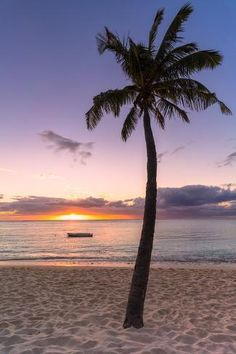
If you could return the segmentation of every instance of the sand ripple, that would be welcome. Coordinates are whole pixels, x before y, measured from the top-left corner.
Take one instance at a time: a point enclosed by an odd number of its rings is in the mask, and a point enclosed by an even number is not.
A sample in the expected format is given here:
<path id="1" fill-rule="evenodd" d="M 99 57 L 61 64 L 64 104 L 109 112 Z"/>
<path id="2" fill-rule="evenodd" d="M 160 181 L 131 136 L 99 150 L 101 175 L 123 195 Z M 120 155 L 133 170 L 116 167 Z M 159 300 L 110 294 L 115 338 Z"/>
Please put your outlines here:
<path id="1" fill-rule="evenodd" d="M 104 354 L 136 353 L 157 354 L 188 353 L 205 354 L 209 353 L 220 354 L 231 354 L 236 353 L 236 274 L 235 270 L 191 269 L 164 269 L 152 270 L 145 309 L 145 327 L 140 330 L 131 329 L 125 330 L 121 327 L 125 309 L 131 273 L 130 269 L 98 268 L 32 267 L 1 267 L 0 272 L 0 354 L 52 354 L 67 353 Z"/>

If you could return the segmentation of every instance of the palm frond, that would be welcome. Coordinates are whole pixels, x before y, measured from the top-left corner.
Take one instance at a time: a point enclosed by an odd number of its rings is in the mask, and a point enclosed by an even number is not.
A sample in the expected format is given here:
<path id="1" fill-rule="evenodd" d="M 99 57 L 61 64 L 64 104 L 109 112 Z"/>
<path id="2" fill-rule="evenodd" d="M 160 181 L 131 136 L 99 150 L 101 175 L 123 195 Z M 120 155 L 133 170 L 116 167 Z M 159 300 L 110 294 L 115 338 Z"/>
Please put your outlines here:
<path id="1" fill-rule="evenodd" d="M 124 122 L 123 127 L 121 132 L 121 136 L 124 141 L 126 141 L 130 136 L 135 128 L 137 124 L 139 116 L 138 111 L 136 106 L 133 106 L 130 110 Z"/>
<path id="2" fill-rule="evenodd" d="M 181 8 L 170 25 L 166 32 L 163 39 L 156 56 L 156 59 L 158 62 L 162 60 L 167 53 L 174 48 L 174 45 L 182 40 L 182 36 L 179 35 L 183 32 L 183 26 L 184 22 L 186 22 L 189 16 L 192 12 L 193 10 L 192 6 L 188 3 Z"/>
<path id="3" fill-rule="evenodd" d="M 176 104 L 164 98 L 160 98 L 157 103 L 157 106 L 160 111 L 165 118 L 167 117 L 170 118 L 174 118 L 177 116 L 183 120 L 185 122 L 189 123 L 190 121 L 186 112 L 186 111 L 177 106 Z"/>
<path id="4" fill-rule="evenodd" d="M 107 27 L 103 28 L 105 29 L 104 33 L 99 33 L 96 38 L 97 42 L 97 45 L 99 53 L 102 54 L 107 50 L 111 51 L 117 55 L 122 57 L 127 54 L 127 49 L 126 42 L 124 39 L 122 42 L 118 35 L 116 35 L 110 31 Z"/>
<path id="5" fill-rule="evenodd" d="M 167 81 L 162 84 L 156 85 L 156 90 L 154 86 L 154 90 L 157 96 L 165 98 L 172 100 L 176 104 L 181 104 L 183 107 L 198 111 L 203 110 L 214 104 L 218 104 L 222 113 L 225 114 L 231 114 L 230 109 L 221 101 L 217 98 L 216 94 L 211 92 L 206 86 L 196 80 L 190 79 L 177 79 L 173 80 Z"/>
<path id="6" fill-rule="evenodd" d="M 224 102 L 223 102 L 218 99 L 217 98 L 217 103 L 218 103 L 222 114 L 228 115 L 232 115 L 232 111 L 229 109 L 230 108 L 226 106 Z"/>
<path id="7" fill-rule="evenodd" d="M 185 56 L 197 51 L 198 49 L 197 43 L 191 42 L 175 48 L 166 55 L 161 63 L 161 65 L 166 66 L 168 66 L 183 58 Z"/>
<path id="8" fill-rule="evenodd" d="M 109 30 L 106 26 L 105 28 L 105 33 L 97 35 L 97 42 L 98 50 L 100 54 L 107 50 L 113 53 L 115 56 L 117 63 L 121 65 L 122 70 L 124 71 L 125 75 L 135 83 L 140 86 L 143 81 L 142 74 L 142 67 L 147 67 L 146 60 L 150 54 L 145 46 L 140 43 L 137 44 L 129 37 L 122 42 L 120 38 Z M 140 61 L 145 62 L 144 66 Z"/>
<path id="9" fill-rule="evenodd" d="M 174 90 L 177 89 L 195 90 L 199 90 L 210 94 L 210 90 L 204 85 L 198 81 L 190 78 L 178 78 L 176 79 L 165 80 L 153 85 L 153 89 L 156 94 L 163 92 L 168 92 L 169 90 L 173 92 L 174 94 Z"/>
<path id="10" fill-rule="evenodd" d="M 159 9 L 156 14 L 154 21 L 150 30 L 149 35 L 148 49 L 151 51 L 153 50 L 154 43 L 157 35 L 158 28 L 161 23 L 163 19 L 164 11 L 164 9 Z"/>
<path id="11" fill-rule="evenodd" d="M 198 51 L 188 55 L 179 60 L 168 67 L 166 69 L 162 75 L 169 78 L 189 77 L 191 75 L 204 69 L 214 69 L 222 63 L 222 55 L 218 51 L 210 50 L 201 50 L 203 51 Z"/>
<path id="12" fill-rule="evenodd" d="M 101 93 L 93 98 L 93 105 L 90 109 L 86 114 L 86 118 L 87 128 L 91 130 L 91 129 L 95 128 L 105 113 L 112 113 L 116 116 L 119 116 L 121 107 L 134 101 L 137 95 L 137 91 L 136 91 L 134 86 L 127 86 L 122 89 L 110 90 Z"/>
<path id="13" fill-rule="evenodd" d="M 165 118 L 162 114 L 158 108 L 156 104 L 153 104 L 151 108 L 152 109 L 150 109 L 153 114 L 153 115 L 157 122 L 164 131 L 165 127 Z"/>
<path id="14" fill-rule="evenodd" d="M 154 90 L 157 97 L 161 97 L 172 100 L 175 104 L 179 104 L 186 108 L 194 109 L 198 111 L 203 110 L 215 103 L 216 103 L 216 99 L 215 95 L 210 92 L 206 86 L 195 80 L 191 79 L 177 79 L 166 81 L 158 85 L 154 85 Z"/>
<path id="15" fill-rule="evenodd" d="M 112 52 L 115 56 L 117 63 L 120 64 L 125 74 L 129 77 L 130 77 L 130 67 L 129 69 L 130 55 L 128 45 L 129 39 L 125 39 L 121 40 L 118 35 L 116 35 L 110 31 L 106 26 L 105 29 L 104 33 L 99 33 L 96 38 L 98 50 L 100 54 L 103 54 L 106 50 Z"/>

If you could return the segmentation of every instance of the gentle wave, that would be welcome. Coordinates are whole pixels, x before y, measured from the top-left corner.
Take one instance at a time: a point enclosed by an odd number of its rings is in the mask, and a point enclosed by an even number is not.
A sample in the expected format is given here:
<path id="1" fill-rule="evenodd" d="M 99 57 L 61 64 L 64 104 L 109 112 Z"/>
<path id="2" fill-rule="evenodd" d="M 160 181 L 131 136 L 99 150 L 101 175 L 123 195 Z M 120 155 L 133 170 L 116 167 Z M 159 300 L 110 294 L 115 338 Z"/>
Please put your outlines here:
<path id="1" fill-rule="evenodd" d="M 135 259 L 131 259 L 127 257 L 123 257 L 117 258 L 115 257 L 111 259 L 109 258 L 105 258 L 83 257 L 60 257 L 56 256 L 58 257 L 39 257 L 17 258 L 13 258 L 1 259 L 0 262 L 13 261 L 35 261 L 39 262 L 44 261 L 64 261 L 87 262 L 85 263 L 93 262 L 98 263 L 102 262 L 109 263 L 134 263 Z M 176 263 L 174 262 L 181 263 L 209 263 L 218 264 L 223 263 L 236 264 L 236 259 L 232 260 L 233 259 L 222 259 L 224 260 L 208 258 L 210 259 L 200 259 L 194 258 L 196 259 L 190 258 L 183 259 L 167 258 L 163 258 L 161 259 L 156 259 L 152 260 L 152 263 L 167 263 L 165 262 L 172 263 Z"/>
<path id="2" fill-rule="evenodd" d="M 55 260 L 86 262 L 134 262 L 137 252 L 138 244 L 142 225 L 141 221 L 111 221 L 43 222 L 0 222 L 0 261 L 15 261 L 22 260 L 26 261 Z M 236 263 L 236 221 L 232 220 L 163 220 L 157 222 L 155 233 L 153 252 L 153 262 L 212 262 L 217 263 L 221 262 L 230 263 Z M 95 236 L 90 239 L 66 238 L 67 232 L 79 232 L 92 232 Z"/>

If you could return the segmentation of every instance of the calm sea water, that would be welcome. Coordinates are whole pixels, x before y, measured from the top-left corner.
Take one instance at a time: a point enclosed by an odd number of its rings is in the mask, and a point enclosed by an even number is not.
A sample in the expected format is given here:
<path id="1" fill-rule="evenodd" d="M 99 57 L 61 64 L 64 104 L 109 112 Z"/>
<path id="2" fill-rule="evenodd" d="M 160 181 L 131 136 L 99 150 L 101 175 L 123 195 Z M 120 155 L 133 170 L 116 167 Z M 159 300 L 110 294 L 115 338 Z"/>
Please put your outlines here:
<path id="1" fill-rule="evenodd" d="M 130 262 L 134 261 L 137 250 L 141 227 L 141 221 L 71 221 L 59 222 L 40 221 L 36 222 L 0 222 L 0 260 L 23 260 L 77 262 Z M 153 262 L 159 261 L 220 262 L 236 262 L 236 220 L 162 220 L 157 221 L 153 253 Z M 92 232 L 95 237 L 86 239 L 72 238 L 66 238 L 66 232 Z"/>

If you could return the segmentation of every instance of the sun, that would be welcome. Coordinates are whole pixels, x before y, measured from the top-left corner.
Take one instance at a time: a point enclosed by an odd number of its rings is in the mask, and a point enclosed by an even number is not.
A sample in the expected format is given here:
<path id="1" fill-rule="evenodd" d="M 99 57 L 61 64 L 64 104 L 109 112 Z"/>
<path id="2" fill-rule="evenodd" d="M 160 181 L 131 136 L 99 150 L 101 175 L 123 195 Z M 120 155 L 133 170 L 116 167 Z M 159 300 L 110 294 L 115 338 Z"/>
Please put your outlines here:
<path id="1" fill-rule="evenodd" d="M 61 215 L 56 217 L 55 220 L 70 221 L 87 220 L 88 220 L 88 216 L 86 215 L 78 214 L 70 213 L 72 214 Z"/>

